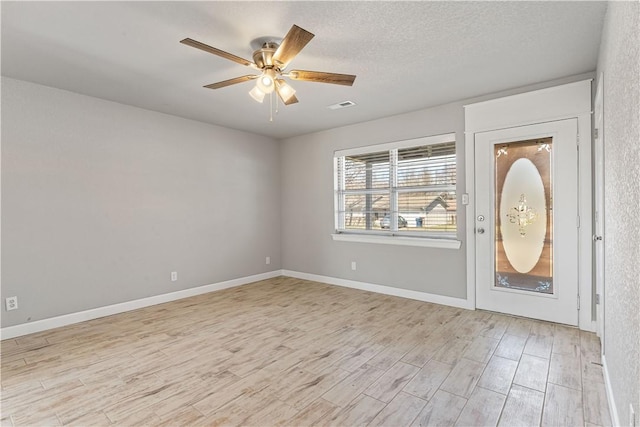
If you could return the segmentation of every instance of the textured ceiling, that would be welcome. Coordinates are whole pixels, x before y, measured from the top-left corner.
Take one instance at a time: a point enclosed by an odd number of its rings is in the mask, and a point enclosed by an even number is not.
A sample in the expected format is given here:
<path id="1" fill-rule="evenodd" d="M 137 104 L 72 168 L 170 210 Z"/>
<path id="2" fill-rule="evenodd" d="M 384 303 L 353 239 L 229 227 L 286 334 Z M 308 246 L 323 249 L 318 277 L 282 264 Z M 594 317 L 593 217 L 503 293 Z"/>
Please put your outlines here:
<path id="1" fill-rule="evenodd" d="M 602 2 L 316 2 L 1 2 L 2 75 L 196 120 L 280 138 L 292 136 L 402 113 L 497 91 L 595 70 L 606 4 Z M 294 23 L 316 35 L 289 67 L 358 75 L 353 87 L 293 81 L 300 103 L 281 108 L 273 123 L 269 122 L 269 107 L 249 98 L 250 82 L 216 90 L 204 89 L 203 85 L 251 73 L 250 68 L 178 43 L 186 36 L 251 60 L 251 40 L 266 36 L 283 37 Z M 326 106 L 347 100 L 357 103 L 356 107 L 330 111 Z"/>

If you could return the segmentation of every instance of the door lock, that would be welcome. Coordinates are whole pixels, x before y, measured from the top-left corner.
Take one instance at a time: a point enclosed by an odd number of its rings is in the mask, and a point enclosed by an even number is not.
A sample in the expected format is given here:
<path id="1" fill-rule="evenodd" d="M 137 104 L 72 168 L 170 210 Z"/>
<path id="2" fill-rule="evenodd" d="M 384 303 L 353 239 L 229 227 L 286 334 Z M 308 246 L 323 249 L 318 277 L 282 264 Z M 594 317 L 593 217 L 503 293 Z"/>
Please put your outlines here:
<path id="1" fill-rule="evenodd" d="M 484 234 L 485 231 L 484 228 L 477 228 L 477 233 L 480 234 Z"/>
<path id="2" fill-rule="evenodd" d="M 484 215 L 478 215 L 477 220 L 480 222 L 484 221 L 485 218 Z"/>

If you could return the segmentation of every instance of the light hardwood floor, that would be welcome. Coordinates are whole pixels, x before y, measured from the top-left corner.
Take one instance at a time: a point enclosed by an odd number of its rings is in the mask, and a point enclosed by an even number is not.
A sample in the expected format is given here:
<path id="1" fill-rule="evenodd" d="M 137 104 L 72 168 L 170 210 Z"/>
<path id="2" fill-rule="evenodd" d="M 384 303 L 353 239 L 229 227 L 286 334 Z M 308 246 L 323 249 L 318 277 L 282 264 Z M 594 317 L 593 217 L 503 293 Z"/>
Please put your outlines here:
<path id="1" fill-rule="evenodd" d="M 470 311 L 290 278 L 281 277 L 228 290 L 207 294 L 1 342 L 2 425 L 65 425 L 88 426 L 115 425 L 270 425 L 403 426 L 415 425 L 510 426 L 540 425 L 557 426 L 607 425 L 610 421 L 600 362 L 599 341 L 595 335 L 564 326 L 479 311 Z"/>

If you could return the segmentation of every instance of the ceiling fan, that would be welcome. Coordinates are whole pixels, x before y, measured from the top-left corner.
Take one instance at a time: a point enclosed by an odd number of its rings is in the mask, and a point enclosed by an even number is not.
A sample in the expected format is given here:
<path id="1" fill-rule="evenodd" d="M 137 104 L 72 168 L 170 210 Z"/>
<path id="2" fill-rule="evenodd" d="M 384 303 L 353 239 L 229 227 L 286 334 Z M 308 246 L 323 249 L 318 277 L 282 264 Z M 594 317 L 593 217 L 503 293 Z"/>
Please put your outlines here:
<path id="1" fill-rule="evenodd" d="M 214 54 L 242 65 L 251 67 L 260 72 L 259 74 L 251 74 L 222 81 L 204 86 L 205 88 L 216 89 L 251 80 L 257 80 L 256 85 L 249 93 L 257 102 L 263 102 L 265 95 L 275 92 L 286 106 L 298 102 L 293 88 L 285 81 L 284 77 L 296 80 L 335 84 L 352 86 L 356 77 L 355 75 L 342 74 L 301 70 L 292 70 L 285 72 L 286 67 L 314 36 L 313 34 L 294 24 L 280 43 L 273 41 L 265 41 L 260 48 L 253 52 L 253 62 L 189 38 L 182 39 L 180 43 Z"/>

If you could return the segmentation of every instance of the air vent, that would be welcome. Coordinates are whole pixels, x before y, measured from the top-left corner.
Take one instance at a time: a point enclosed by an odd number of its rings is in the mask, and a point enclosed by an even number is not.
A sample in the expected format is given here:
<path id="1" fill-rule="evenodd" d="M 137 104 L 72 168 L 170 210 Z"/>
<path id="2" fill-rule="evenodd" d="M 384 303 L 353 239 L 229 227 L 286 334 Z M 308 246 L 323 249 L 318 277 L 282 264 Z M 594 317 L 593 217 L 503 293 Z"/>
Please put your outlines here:
<path id="1" fill-rule="evenodd" d="M 350 101 L 344 101 L 339 103 L 328 106 L 327 108 L 334 110 L 339 109 L 351 107 L 356 105 L 354 102 Z"/>

